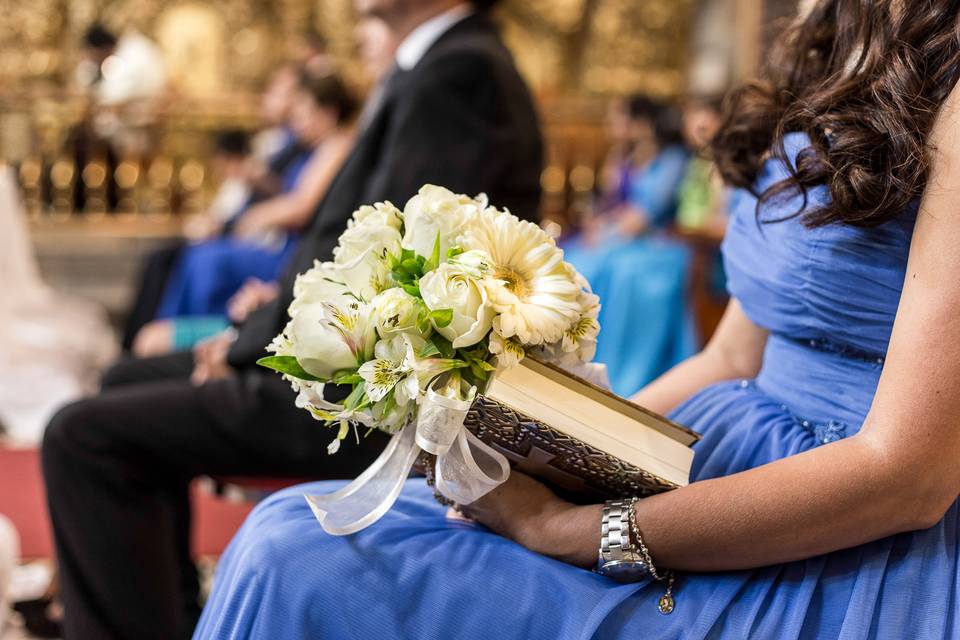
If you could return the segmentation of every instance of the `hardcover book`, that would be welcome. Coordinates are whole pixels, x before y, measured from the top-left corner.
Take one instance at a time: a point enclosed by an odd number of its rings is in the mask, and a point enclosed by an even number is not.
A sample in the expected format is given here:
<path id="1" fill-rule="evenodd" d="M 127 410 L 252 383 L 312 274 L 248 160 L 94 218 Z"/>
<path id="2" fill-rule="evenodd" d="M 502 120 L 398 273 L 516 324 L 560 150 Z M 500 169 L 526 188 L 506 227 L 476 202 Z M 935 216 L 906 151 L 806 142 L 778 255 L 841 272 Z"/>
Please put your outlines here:
<path id="1" fill-rule="evenodd" d="M 693 455 L 691 445 L 700 438 L 696 433 L 552 365 L 528 357 L 517 366 L 497 374 L 483 395 L 476 399 L 466 420 L 466 427 L 480 439 L 505 455 L 513 467 L 545 482 L 567 499 L 581 503 L 633 496 L 644 497 L 688 484 Z"/>

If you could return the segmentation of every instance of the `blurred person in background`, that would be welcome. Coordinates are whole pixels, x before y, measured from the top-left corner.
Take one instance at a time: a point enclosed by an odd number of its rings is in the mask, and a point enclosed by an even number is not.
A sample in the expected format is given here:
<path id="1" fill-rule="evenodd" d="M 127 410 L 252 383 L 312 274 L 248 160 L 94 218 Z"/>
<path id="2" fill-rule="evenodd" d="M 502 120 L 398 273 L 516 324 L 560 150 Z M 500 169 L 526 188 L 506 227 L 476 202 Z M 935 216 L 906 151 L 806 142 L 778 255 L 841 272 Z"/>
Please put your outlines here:
<path id="1" fill-rule="evenodd" d="M 721 100 L 707 97 L 695 97 L 687 100 L 683 106 L 682 115 L 683 136 L 686 144 L 695 153 L 689 162 L 679 193 L 677 224 L 680 228 L 704 232 L 718 238 L 722 237 L 726 222 L 727 192 L 713 162 L 707 155 L 707 148 L 719 129 L 721 122 Z"/>
<path id="2" fill-rule="evenodd" d="M 253 137 L 251 144 L 252 163 L 254 175 L 250 186 L 251 194 L 247 205 L 292 190 L 311 153 L 311 149 L 299 141 L 290 124 L 292 106 L 300 85 L 300 67 L 285 63 L 271 74 L 261 100 L 261 117 L 264 128 Z M 153 251 L 145 259 L 139 276 L 134 299 L 123 329 L 122 345 L 124 352 L 131 352 L 135 338 L 143 327 L 157 318 L 157 313 L 172 274 L 188 241 L 198 242 L 215 237 L 223 231 L 223 225 L 211 223 L 211 217 L 205 213 L 187 220 L 184 226 L 185 237 Z"/>
<path id="3" fill-rule="evenodd" d="M 442 184 L 459 193 L 488 193 L 490 201 L 528 219 L 537 219 L 544 146 L 531 96 L 486 9 L 490 4 L 448 0 L 357 0 L 360 17 L 382 20 L 399 43 L 390 70 L 366 108 L 355 145 L 315 212 L 312 223 L 278 285 L 278 297 L 249 314 L 233 336 L 222 335 L 187 352 L 121 362 L 105 373 L 101 394 L 65 408 L 48 424 L 43 447 L 43 468 L 61 572 L 65 634 L 70 640 L 128 638 L 165 640 L 187 636 L 196 620 L 198 587 L 190 552 L 189 482 L 200 475 L 350 478 L 365 469 L 381 452 L 387 437 L 373 432 L 348 452 L 329 457 L 327 447 L 336 435 L 296 406 L 290 384 L 255 364 L 285 325 L 296 275 L 310 268 L 316 260 L 330 260 L 340 234 L 359 205 L 388 200 L 401 206 L 426 183 Z M 278 627 L 270 629 L 271 637 L 304 637 Z"/>
<path id="4" fill-rule="evenodd" d="M 220 224 L 224 234 L 185 248 L 169 280 L 155 321 L 142 328 L 133 344 L 133 354 L 143 357 L 163 354 L 175 349 L 188 349 L 197 342 L 226 328 L 230 321 L 241 323 L 247 314 L 226 315 L 230 300 L 246 287 L 262 292 L 264 283 L 274 281 L 295 249 L 302 229 L 306 226 L 353 144 L 353 118 L 355 102 L 338 76 L 315 77 L 304 71 L 291 113 L 291 123 L 298 141 L 313 150 L 290 191 L 240 209 Z M 245 174 L 250 169 L 242 162 L 228 165 Z"/>
<path id="5" fill-rule="evenodd" d="M 601 328 L 596 359 L 608 367 L 614 391 L 627 397 L 696 350 L 695 328 L 686 297 L 690 257 L 687 249 L 667 234 L 675 225 L 681 187 L 691 155 L 683 142 L 679 112 L 672 106 L 638 95 L 626 101 L 623 107 L 610 110 L 610 127 L 615 141 L 605 174 L 605 193 L 600 197 L 598 211 L 586 219 L 583 233 L 563 243 L 567 259 L 584 275 L 603 302 L 599 319 Z"/>

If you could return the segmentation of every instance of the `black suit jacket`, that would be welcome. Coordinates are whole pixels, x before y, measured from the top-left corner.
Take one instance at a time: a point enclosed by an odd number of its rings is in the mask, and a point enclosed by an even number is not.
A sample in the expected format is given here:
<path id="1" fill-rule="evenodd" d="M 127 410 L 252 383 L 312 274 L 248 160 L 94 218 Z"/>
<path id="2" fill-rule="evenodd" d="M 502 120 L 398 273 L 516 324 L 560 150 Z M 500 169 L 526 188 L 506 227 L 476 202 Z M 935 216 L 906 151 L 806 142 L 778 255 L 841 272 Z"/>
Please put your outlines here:
<path id="1" fill-rule="evenodd" d="M 315 259 L 328 260 L 353 211 L 360 205 L 389 200 L 400 207 L 423 185 L 430 182 L 470 196 L 485 192 L 493 204 L 526 219 L 536 219 L 540 197 L 540 178 L 543 160 L 543 143 L 532 99 L 494 25 L 485 16 L 477 14 L 460 21 L 438 39 L 412 70 L 400 72 L 384 85 L 382 101 L 320 203 L 311 226 L 281 280 L 279 299 L 255 312 L 242 326 L 229 354 L 229 363 L 238 369 L 249 366 L 265 354 L 265 346 L 285 327 L 295 276 L 311 267 Z"/>

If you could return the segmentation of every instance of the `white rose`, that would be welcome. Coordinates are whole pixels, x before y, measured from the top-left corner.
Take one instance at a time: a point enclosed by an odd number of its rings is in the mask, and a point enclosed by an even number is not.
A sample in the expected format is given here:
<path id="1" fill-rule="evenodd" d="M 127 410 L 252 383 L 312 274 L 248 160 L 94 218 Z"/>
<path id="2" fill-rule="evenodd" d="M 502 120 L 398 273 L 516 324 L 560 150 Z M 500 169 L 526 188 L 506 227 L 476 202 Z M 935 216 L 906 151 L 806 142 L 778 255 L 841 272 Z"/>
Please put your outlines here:
<path id="1" fill-rule="evenodd" d="M 368 358 L 376 341 L 375 327 L 369 321 L 369 308 L 356 302 L 343 306 L 320 303 L 303 306 L 287 326 L 286 333 L 293 347 L 294 353 L 299 363 L 307 372 L 324 380 L 329 380 L 338 371 L 357 368 L 359 362 Z"/>
<path id="2" fill-rule="evenodd" d="M 338 264 L 346 264 L 355 261 L 360 255 L 368 253 L 384 259 L 387 254 L 400 255 L 401 237 L 399 230 L 393 226 L 387 224 L 351 225 L 339 238 L 338 245 L 334 250 L 334 261 Z"/>
<path id="3" fill-rule="evenodd" d="M 353 297 L 349 288 L 345 283 L 341 268 L 332 263 L 323 263 L 315 262 L 314 267 L 296 277 L 293 290 L 294 298 L 288 310 L 291 317 L 295 317 L 303 307 L 320 303 L 347 304 Z"/>
<path id="4" fill-rule="evenodd" d="M 380 336 L 386 338 L 397 333 L 406 333 L 419 334 L 417 323 L 421 306 L 416 299 L 401 288 L 396 287 L 388 289 L 375 297 L 371 302 L 374 323 Z"/>
<path id="5" fill-rule="evenodd" d="M 469 269 L 457 264 L 445 263 L 422 277 L 419 282 L 420 292 L 426 306 L 432 311 L 451 309 L 453 315 L 450 323 L 444 327 L 435 326 L 437 332 L 452 342 L 455 348 L 467 347 L 477 343 L 483 339 L 491 329 L 494 313 L 483 282 Z"/>
<path id="6" fill-rule="evenodd" d="M 367 226 L 391 226 L 399 231 L 403 224 L 402 212 L 390 202 L 380 202 L 373 205 L 364 205 L 354 212 L 352 219 L 348 226 L 360 225 Z"/>
<path id="7" fill-rule="evenodd" d="M 457 195 L 444 188 L 432 185 L 426 185 L 419 190 L 418 194 L 408 201 L 403 212 L 405 231 L 403 246 L 428 259 L 432 254 L 438 234 L 440 238 L 440 257 L 445 257 L 448 251 L 454 244 L 464 221 L 470 216 L 482 209 L 476 200 L 463 195 Z"/>

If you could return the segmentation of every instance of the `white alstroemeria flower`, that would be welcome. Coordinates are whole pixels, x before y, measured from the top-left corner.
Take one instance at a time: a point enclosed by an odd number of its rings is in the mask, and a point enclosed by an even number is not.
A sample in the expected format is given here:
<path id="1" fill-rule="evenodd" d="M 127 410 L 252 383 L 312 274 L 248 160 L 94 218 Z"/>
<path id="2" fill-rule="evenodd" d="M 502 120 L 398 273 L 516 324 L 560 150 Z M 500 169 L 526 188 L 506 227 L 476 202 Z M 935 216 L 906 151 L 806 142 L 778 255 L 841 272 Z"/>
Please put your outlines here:
<path id="1" fill-rule="evenodd" d="M 508 212 L 488 208 L 478 215 L 470 216 L 456 244 L 468 250 L 482 250 L 490 256 L 492 274 L 486 279 L 490 302 L 497 314 L 497 329 L 503 338 L 516 338 L 522 345 L 532 346 L 559 341 L 580 316 L 578 297 L 581 287 L 563 260 L 563 253 L 543 230 L 535 224 L 520 220 Z"/>
<path id="2" fill-rule="evenodd" d="M 600 302 L 599 297 L 588 291 L 581 291 L 579 301 L 582 309 L 580 318 L 574 325 L 564 332 L 561 348 L 564 353 L 572 356 L 576 362 L 588 362 L 592 361 L 596 353 L 598 335 L 600 328 L 598 320 L 600 309 Z"/>
<path id="3" fill-rule="evenodd" d="M 293 383 L 294 390 L 298 392 L 295 402 L 297 408 L 306 409 L 315 419 L 326 422 L 332 421 L 339 418 L 344 409 L 343 405 L 330 402 L 324 398 L 324 383 L 293 379 L 288 377 Z"/>
<path id="4" fill-rule="evenodd" d="M 370 304 L 372 310 L 374 323 L 381 338 L 385 339 L 397 333 L 410 333 L 416 335 L 421 335 L 417 325 L 422 305 L 417 299 L 399 287 L 395 287 L 386 290 L 375 297 Z"/>
<path id="5" fill-rule="evenodd" d="M 376 340 L 376 328 L 370 320 L 369 306 L 355 301 L 351 301 L 346 304 L 339 304 L 322 302 L 303 306 L 293 318 L 285 331 L 293 346 L 294 354 L 300 364 L 308 373 L 328 381 L 337 371 L 353 369 L 369 358 Z"/>
<path id="6" fill-rule="evenodd" d="M 370 411 L 372 416 L 375 421 L 376 428 L 391 434 L 398 432 L 412 420 L 417 410 L 417 403 L 413 402 L 409 402 L 403 405 L 399 405 L 388 397 L 373 405 Z"/>
<path id="7" fill-rule="evenodd" d="M 489 348 L 490 352 L 497 357 L 497 367 L 510 368 L 518 364 L 526 355 L 526 351 L 523 345 L 515 338 L 505 338 L 495 330 L 490 337 Z"/>
<path id="8" fill-rule="evenodd" d="M 494 311 L 487 294 L 487 287 L 482 275 L 483 269 L 467 266 L 459 262 L 449 262 L 440 265 L 434 270 L 423 276 L 419 282 L 420 293 L 426 306 L 432 311 L 445 310 L 450 309 L 452 313 L 451 321 L 444 327 L 434 322 L 434 329 L 452 343 L 454 348 L 468 347 L 478 343 L 488 334 L 492 326 Z"/>
<path id="9" fill-rule="evenodd" d="M 383 399 L 394 390 L 394 400 L 398 406 L 404 406 L 411 400 L 416 400 L 420 392 L 416 354 L 412 337 L 406 334 L 400 334 L 388 339 L 379 341 L 376 345 L 374 354 L 375 358 L 361 365 L 358 372 L 365 382 L 365 391 L 369 399 L 377 403 Z"/>
<path id="10" fill-rule="evenodd" d="M 407 202 L 403 213 L 405 232 L 402 243 L 404 248 L 409 249 L 422 256 L 429 258 L 432 254 L 438 235 L 440 240 L 440 255 L 442 260 L 454 243 L 455 239 L 466 218 L 476 214 L 482 209 L 481 202 L 463 195 L 456 194 L 444 188 L 432 185 L 424 185 L 416 195 Z"/>

